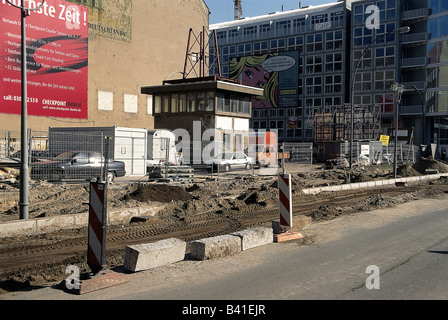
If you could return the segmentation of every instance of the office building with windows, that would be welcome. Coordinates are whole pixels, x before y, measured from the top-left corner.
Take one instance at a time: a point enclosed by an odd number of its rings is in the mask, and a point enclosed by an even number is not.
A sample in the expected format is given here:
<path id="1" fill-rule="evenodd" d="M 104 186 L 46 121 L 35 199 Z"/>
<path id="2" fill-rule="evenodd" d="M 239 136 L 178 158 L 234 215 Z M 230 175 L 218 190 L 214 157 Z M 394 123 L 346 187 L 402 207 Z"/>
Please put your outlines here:
<path id="1" fill-rule="evenodd" d="M 212 33 L 216 32 L 222 76 L 241 80 L 243 84 L 252 85 L 265 88 L 265 94 L 254 102 L 252 108 L 251 128 L 256 129 L 277 130 L 279 141 L 314 141 L 314 113 L 325 108 L 342 108 L 348 98 L 348 73 L 346 69 L 349 65 L 347 48 L 349 43 L 347 32 L 350 20 L 347 0 L 323 5 L 305 7 L 294 10 L 273 13 L 257 17 L 216 24 L 209 26 Z M 216 65 L 214 73 L 219 74 Z"/>

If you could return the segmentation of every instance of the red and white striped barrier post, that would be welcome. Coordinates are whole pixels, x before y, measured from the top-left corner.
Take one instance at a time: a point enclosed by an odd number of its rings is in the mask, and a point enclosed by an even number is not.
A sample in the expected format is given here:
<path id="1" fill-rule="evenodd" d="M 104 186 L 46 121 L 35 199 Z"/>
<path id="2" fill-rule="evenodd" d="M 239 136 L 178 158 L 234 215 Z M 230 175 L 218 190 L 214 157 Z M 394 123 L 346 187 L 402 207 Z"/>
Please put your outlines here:
<path id="1" fill-rule="evenodd" d="M 278 233 L 274 232 L 274 242 L 280 242 L 298 239 L 302 238 L 304 236 L 298 232 L 291 232 L 291 228 L 293 227 L 292 194 L 292 189 L 291 174 L 282 173 L 284 174 L 279 174 L 278 186 L 279 190 L 279 205 L 280 213 L 279 228 L 276 227 L 275 229 L 279 229 Z"/>
<path id="2" fill-rule="evenodd" d="M 88 240 L 88 247 L 87 262 L 93 273 L 98 274 L 105 265 L 106 247 L 105 249 L 106 241 L 107 208 L 107 183 L 91 182 L 90 185 L 89 219 Z"/>
<path id="3" fill-rule="evenodd" d="M 279 189 L 279 197 L 280 205 L 279 203 L 280 211 L 280 225 L 287 228 L 291 228 L 293 223 L 292 218 L 292 195 L 291 178 L 291 174 L 279 174 L 279 181 L 278 185 Z"/>

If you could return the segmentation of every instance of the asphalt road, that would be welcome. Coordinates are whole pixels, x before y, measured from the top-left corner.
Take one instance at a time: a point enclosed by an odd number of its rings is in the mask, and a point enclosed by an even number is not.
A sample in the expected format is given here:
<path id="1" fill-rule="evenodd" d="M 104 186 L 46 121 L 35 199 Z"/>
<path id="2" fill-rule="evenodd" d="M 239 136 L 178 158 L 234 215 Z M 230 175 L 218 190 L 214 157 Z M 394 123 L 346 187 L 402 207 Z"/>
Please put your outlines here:
<path id="1" fill-rule="evenodd" d="M 448 279 L 446 275 L 448 260 L 448 200 L 421 200 L 392 208 L 384 209 L 341 217 L 335 220 L 315 224 L 303 232 L 313 241 L 309 244 L 300 246 L 298 242 L 274 243 L 242 252 L 230 257 L 208 261 L 197 261 L 187 260 L 168 266 L 127 275 L 129 283 L 79 296 L 52 287 L 21 293 L 4 294 L 0 299 L 36 300 L 107 300 L 111 299 L 126 300 L 219 300 L 223 301 L 236 300 L 246 301 L 267 300 L 358 300 L 433 299 L 448 300 Z"/>

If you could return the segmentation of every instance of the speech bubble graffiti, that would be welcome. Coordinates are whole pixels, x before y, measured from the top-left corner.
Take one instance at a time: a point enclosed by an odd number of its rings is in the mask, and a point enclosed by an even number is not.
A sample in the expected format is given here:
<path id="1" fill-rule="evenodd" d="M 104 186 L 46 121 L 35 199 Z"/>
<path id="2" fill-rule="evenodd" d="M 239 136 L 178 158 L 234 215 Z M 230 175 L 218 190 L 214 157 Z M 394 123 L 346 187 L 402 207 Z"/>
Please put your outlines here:
<path id="1" fill-rule="evenodd" d="M 269 72 L 279 72 L 287 70 L 291 68 L 296 64 L 296 60 L 293 57 L 289 56 L 277 56 L 270 58 L 263 62 L 262 67 Z"/>

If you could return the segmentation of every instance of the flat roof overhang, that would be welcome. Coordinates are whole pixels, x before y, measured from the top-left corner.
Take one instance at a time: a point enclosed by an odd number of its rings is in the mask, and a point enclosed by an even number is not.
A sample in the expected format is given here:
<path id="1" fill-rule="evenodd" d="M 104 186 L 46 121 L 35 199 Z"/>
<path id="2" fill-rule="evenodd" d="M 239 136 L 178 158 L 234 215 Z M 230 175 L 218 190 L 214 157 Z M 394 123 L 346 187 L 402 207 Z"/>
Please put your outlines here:
<path id="1" fill-rule="evenodd" d="M 253 96 L 258 96 L 263 95 L 263 89 L 243 85 L 238 83 L 219 80 L 205 80 L 192 82 L 194 81 L 181 82 L 173 81 L 169 82 L 167 80 L 163 85 L 155 86 L 151 86 L 141 87 L 141 93 L 144 94 L 154 95 L 168 93 L 186 92 L 203 91 L 222 91 L 239 94 Z"/>

